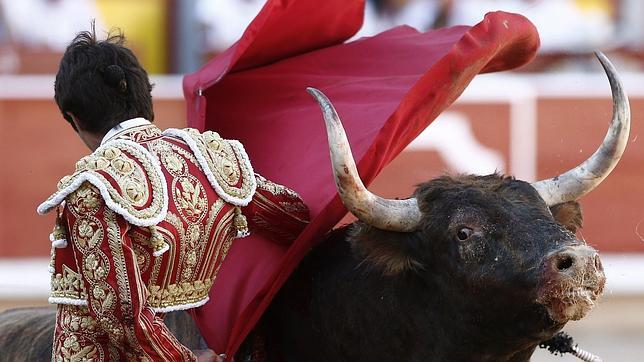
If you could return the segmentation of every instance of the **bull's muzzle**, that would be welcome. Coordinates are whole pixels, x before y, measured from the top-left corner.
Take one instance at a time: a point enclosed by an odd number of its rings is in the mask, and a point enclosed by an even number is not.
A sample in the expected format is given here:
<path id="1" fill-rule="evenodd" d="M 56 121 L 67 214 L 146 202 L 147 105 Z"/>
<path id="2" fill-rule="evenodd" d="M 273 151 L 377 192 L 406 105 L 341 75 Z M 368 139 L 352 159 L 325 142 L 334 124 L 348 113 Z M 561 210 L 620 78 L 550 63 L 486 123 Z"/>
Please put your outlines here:
<path id="1" fill-rule="evenodd" d="M 596 301 L 603 292 L 606 279 L 604 273 L 602 263 L 596 250 L 586 245 L 579 245 L 575 246 L 569 246 L 552 253 L 547 257 L 544 263 L 542 279 L 537 302 L 545 306 L 551 319 L 557 322 L 564 323 L 570 320 L 578 320 L 582 318 L 593 308 Z"/>

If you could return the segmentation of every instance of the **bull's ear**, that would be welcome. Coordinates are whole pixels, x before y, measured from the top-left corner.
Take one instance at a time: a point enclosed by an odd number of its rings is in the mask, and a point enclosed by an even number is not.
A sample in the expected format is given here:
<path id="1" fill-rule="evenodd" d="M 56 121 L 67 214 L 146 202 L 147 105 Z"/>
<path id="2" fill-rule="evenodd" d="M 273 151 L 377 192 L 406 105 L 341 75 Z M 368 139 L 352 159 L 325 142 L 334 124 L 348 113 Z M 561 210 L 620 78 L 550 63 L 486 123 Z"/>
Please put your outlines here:
<path id="1" fill-rule="evenodd" d="M 563 203 L 550 207 L 551 212 L 555 220 L 561 225 L 573 233 L 576 233 L 577 230 L 583 226 L 583 219 L 582 210 L 580 204 L 576 201 L 572 201 Z"/>
<path id="2" fill-rule="evenodd" d="M 354 256 L 359 259 L 363 260 L 362 265 L 381 271 L 383 275 L 398 275 L 407 272 L 411 272 L 423 269 L 423 265 L 413 255 L 411 243 L 412 243 L 412 233 L 386 231 L 375 228 L 361 222 L 356 222 L 349 229 L 349 240 Z"/>

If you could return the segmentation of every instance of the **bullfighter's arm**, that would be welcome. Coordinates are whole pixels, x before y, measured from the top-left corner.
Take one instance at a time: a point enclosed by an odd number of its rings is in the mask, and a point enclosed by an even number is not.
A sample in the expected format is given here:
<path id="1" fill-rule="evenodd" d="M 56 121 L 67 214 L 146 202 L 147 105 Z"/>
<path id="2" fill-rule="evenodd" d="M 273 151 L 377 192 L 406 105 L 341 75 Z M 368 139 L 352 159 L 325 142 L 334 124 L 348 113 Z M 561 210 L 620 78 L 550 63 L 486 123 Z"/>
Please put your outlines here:
<path id="1" fill-rule="evenodd" d="M 271 182 L 260 175 L 256 174 L 257 188 L 252 200 L 249 205 L 241 209 L 247 220 L 250 231 L 259 233 L 273 241 L 282 244 L 292 243 L 307 225 L 310 219 L 309 214 L 309 209 L 299 195 L 292 190 L 284 186 Z"/>
<path id="2" fill-rule="evenodd" d="M 148 291 L 142 280 L 132 241 L 128 234 L 130 226 L 123 217 L 107 208 L 98 190 L 89 183 L 85 183 L 68 199 L 64 214 L 69 229 L 76 261 L 82 276 L 82 282 L 87 292 L 88 311 L 107 338 L 104 352 L 110 356 L 104 360 L 127 360 L 170 361 L 194 361 L 195 357 L 192 352 L 178 342 L 166 327 L 162 320 L 147 304 Z"/>

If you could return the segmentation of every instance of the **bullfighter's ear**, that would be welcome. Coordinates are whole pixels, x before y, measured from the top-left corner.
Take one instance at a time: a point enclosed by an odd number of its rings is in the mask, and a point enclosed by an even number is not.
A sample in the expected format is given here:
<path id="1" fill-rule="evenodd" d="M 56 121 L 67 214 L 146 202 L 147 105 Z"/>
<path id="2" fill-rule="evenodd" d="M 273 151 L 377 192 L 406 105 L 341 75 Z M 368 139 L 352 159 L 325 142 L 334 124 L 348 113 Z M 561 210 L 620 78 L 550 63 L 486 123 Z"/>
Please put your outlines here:
<path id="1" fill-rule="evenodd" d="M 349 230 L 349 240 L 353 252 L 356 257 L 363 260 L 362 266 L 369 266 L 376 270 L 381 271 L 383 275 L 398 275 L 407 272 L 422 270 L 424 266 L 413 255 L 410 244 L 410 235 L 406 233 L 386 231 L 375 228 L 361 222 L 355 222 Z"/>
<path id="2" fill-rule="evenodd" d="M 577 230 L 583 226 L 583 217 L 581 208 L 580 204 L 576 201 L 572 201 L 563 203 L 550 207 L 551 212 L 555 220 L 561 225 L 573 233 L 576 233 Z"/>

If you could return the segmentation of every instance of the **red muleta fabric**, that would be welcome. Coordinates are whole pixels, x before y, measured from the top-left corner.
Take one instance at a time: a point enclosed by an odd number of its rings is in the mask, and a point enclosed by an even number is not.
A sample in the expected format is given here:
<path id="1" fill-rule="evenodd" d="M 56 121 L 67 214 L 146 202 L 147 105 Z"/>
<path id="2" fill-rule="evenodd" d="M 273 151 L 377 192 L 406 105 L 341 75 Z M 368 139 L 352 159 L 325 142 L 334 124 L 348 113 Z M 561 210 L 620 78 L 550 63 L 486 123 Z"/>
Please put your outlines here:
<path id="1" fill-rule="evenodd" d="M 188 104 L 188 126 L 218 131 L 223 137 L 241 140 L 256 171 L 297 191 L 311 209 L 312 222 L 291 246 L 280 246 L 253 236 L 234 242 L 210 293 L 211 302 L 192 313 L 209 347 L 232 356 L 290 274 L 306 254 L 347 212 L 337 196 L 332 174 L 324 125 L 318 105 L 304 89 L 311 86 L 322 90 L 335 105 L 346 129 L 362 179 L 367 186 L 388 163 L 458 97 L 476 74 L 510 69 L 523 65 L 533 58 L 539 45 L 538 35 L 533 25 L 521 15 L 500 12 L 488 13 L 482 22 L 472 27 L 460 26 L 421 33 L 410 27 L 398 27 L 375 36 L 343 44 L 361 25 L 364 2 L 360 0 L 284 0 L 268 2 L 237 43 L 195 73 L 184 77 L 184 92 Z"/>

